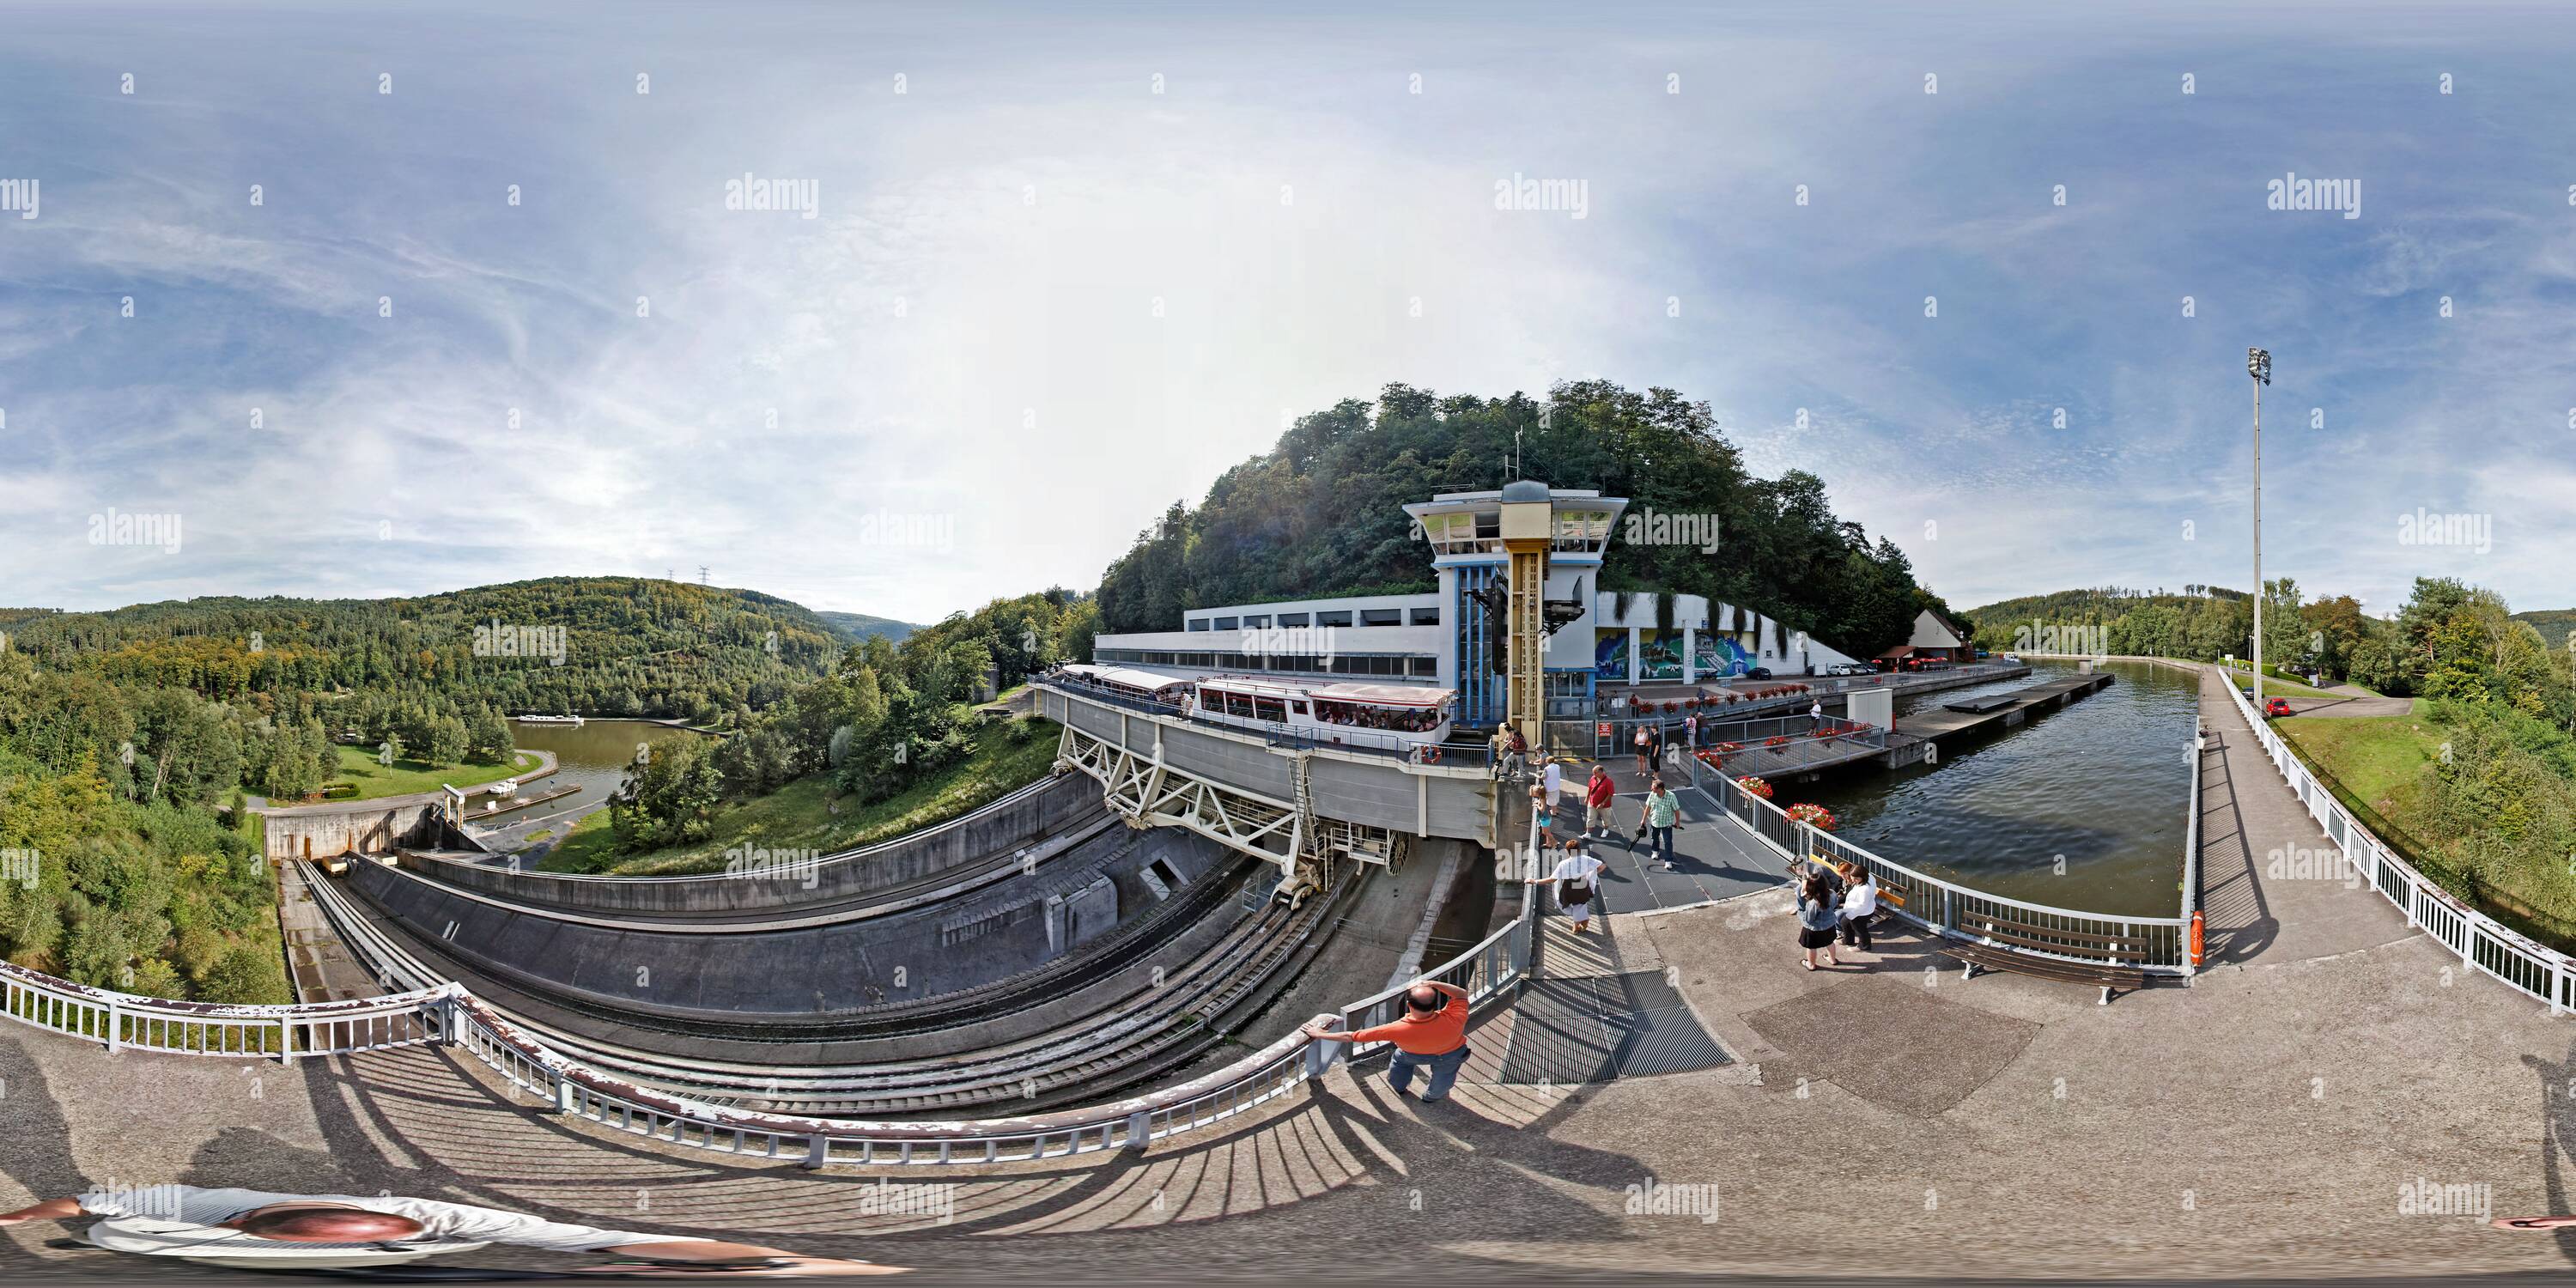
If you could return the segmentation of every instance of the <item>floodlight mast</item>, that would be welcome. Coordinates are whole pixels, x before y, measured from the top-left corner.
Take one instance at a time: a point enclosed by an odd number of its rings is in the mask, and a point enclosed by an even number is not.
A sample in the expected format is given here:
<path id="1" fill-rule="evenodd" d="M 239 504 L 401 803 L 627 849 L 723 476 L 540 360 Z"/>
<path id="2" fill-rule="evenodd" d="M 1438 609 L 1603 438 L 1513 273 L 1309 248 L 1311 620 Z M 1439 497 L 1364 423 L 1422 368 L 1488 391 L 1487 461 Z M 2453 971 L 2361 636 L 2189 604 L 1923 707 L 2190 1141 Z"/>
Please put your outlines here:
<path id="1" fill-rule="evenodd" d="M 2263 602 L 2266 594 L 2261 565 L 2261 534 L 2260 405 L 2262 388 L 2270 383 L 2271 359 L 2267 350 L 2255 347 L 2248 350 L 2247 371 L 2253 382 L 2253 459 L 2252 492 L 2254 580 L 2253 617 L 2253 660 L 2255 701 L 2258 709 L 2266 708 L 2263 685 Z"/>

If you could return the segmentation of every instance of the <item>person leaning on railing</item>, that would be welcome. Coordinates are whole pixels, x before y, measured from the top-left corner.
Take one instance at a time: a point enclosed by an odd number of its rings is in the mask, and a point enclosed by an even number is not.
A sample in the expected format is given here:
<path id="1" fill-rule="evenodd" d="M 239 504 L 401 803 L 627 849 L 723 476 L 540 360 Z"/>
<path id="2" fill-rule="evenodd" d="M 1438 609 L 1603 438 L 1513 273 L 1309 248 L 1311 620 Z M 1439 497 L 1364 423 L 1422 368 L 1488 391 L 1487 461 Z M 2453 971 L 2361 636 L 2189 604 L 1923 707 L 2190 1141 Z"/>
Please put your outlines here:
<path id="1" fill-rule="evenodd" d="M 1464 1035 L 1470 1012 L 1467 990 L 1450 984 L 1426 980 L 1415 984 L 1404 994 L 1404 1015 L 1392 1022 L 1350 1032 L 1328 1030 L 1316 1021 L 1302 1030 L 1309 1039 L 1357 1044 L 1385 1041 L 1397 1047 L 1389 1069 L 1390 1086 L 1399 1095 L 1409 1095 L 1416 1068 L 1428 1068 L 1431 1076 L 1420 1098 L 1425 1104 L 1445 1099 L 1471 1052 Z"/>

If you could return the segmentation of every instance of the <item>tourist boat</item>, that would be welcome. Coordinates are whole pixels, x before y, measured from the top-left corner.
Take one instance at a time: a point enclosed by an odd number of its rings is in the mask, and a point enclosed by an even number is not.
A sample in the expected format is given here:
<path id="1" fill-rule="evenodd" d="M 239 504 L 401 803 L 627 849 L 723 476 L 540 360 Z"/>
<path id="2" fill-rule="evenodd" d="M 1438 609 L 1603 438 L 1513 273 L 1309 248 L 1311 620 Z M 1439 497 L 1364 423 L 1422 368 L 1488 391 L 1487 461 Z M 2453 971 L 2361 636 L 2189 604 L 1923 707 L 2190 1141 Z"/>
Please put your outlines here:
<path id="1" fill-rule="evenodd" d="M 504 779 L 489 785 L 487 790 L 496 800 L 514 796 L 518 791 L 518 784 L 513 780 Z"/>
<path id="2" fill-rule="evenodd" d="M 1430 686 L 1374 683 L 1309 684 L 1257 677 L 1210 677 L 1195 682 L 1192 714 L 1209 721 L 1271 732 L 1287 731 L 1324 743 L 1344 742 L 1359 746 L 1420 748 L 1440 745 L 1450 734 L 1453 691 Z"/>
<path id="3" fill-rule="evenodd" d="M 582 718 L 576 715 L 551 716 L 547 715 L 521 715 L 513 717 L 516 722 L 536 724 L 554 724 L 578 726 L 583 724 Z"/>
<path id="4" fill-rule="evenodd" d="M 1076 663 L 1061 667 L 1055 675 L 1123 696 L 1178 706 L 1193 687 L 1190 680 L 1132 668 Z"/>

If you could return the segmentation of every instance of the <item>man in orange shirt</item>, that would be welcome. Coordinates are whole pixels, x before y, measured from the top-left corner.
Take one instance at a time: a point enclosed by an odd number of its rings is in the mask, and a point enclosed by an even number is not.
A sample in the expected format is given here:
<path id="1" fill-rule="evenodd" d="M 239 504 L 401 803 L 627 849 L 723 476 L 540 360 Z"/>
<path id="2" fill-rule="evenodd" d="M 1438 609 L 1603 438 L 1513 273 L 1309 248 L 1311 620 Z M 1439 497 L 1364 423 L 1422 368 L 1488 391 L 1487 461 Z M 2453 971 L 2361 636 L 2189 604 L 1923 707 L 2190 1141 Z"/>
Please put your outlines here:
<path id="1" fill-rule="evenodd" d="M 1312 1023 L 1303 1030 L 1311 1039 L 1355 1043 L 1386 1041 L 1397 1047 L 1389 1072 L 1391 1086 L 1398 1095 L 1408 1095 L 1416 1068 L 1428 1068 L 1431 1076 L 1420 1099 L 1426 1103 L 1444 1100 L 1471 1052 L 1464 1035 L 1469 1016 L 1468 994 L 1464 989 L 1444 983 L 1425 981 L 1415 984 L 1405 995 L 1405 1013 L 1393 1022 L 1351 1032 L 1330 1031 Z"/>

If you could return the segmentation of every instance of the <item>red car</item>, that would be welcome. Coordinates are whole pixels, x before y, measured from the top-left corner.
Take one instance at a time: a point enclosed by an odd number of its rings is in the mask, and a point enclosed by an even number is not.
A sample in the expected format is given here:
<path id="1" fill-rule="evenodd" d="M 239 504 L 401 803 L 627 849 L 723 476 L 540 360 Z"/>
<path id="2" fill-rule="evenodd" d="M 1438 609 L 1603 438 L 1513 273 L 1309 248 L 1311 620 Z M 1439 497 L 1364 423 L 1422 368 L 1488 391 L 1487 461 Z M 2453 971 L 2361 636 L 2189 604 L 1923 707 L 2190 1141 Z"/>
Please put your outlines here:
<path id="1" fill-rule="evenodd" d="M 2288 700 L 2276 697 L 2267 701 L 2265 708 L 2265 714 L 2267 718 L 2289 716 L 2293 714 Z"/>

